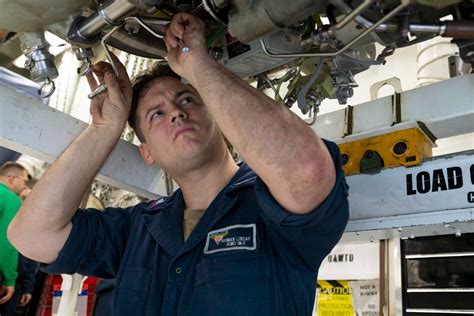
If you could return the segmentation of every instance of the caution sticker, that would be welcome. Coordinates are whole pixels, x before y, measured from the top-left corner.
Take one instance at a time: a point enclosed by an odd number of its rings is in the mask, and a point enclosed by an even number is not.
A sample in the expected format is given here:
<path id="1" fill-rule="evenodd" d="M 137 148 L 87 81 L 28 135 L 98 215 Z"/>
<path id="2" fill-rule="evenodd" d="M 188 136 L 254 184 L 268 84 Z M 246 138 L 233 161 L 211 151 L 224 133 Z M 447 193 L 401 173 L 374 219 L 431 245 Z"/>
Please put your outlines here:
<path id="1" fill-rule="evenodd" d="M 317 283 L 318 290 L 317 305 L 317 316 L 354 316 L 354 311 L 351 292 L 349 281 L 319 281 Z"/>

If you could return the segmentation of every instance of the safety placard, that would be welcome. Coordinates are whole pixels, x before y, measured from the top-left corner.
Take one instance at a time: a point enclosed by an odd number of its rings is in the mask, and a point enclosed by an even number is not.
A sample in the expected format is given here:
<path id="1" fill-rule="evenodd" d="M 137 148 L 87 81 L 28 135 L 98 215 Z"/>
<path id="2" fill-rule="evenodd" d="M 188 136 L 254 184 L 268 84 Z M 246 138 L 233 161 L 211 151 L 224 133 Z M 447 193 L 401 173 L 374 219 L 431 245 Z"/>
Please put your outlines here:
<path id="1" fill-rule="evenodd" d="M 317 280 L 317 299 L 314 308 L 313 315 L 316 316 L 378 316 L 380 312 L 379 301 L 379 279 L 371 279 L 373 280 L 352 281 L 342 280 L 335 281 L 333 280 L 327 281 Z"/>
<path id="2" fill-rule="evenodd" d="M 351 280 L 350 284 L 355 314 L 357 316 L 378 316 L 380 312 L 379 305 L 379 279 L 372 279 L 374 280 L 352 281 Z"/>
<path id="3" fill-rule="evenodd" d="M 350 286 L 348 281 L 317 281 L 317 285 L 318 289 L 317 294 L 317 316 L 354 316 L 354 310 L 353 306 Z"/>

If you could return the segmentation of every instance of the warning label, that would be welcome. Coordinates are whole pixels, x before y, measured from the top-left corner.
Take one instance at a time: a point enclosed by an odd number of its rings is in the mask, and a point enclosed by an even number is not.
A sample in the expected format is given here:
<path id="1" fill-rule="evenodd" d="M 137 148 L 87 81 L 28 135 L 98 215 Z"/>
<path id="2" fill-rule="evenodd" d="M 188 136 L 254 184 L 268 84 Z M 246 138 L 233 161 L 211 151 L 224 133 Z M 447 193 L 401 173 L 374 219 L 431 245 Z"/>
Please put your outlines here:
<path id="1" fill-rule="evenodd" d="M 380 311 L 379 306 L 379 282 L 378 278 L 373 280 L 355 281 L 350 282 L 352 296 L 353 300 L 355 315 L 360 316 L 378 316 Z"/>
<path id="2" fill-rule="evenodd" d="M 317 307 L 317 316 L 354 316 L 354 311 L 350 286 L 348 281 L 317 281 L 318 290 Z"/>
<path id="3" fill-rule="evenodd" d="M 379 303 L 379 279 L 371 279 L 373 280 L 353 281 L 327 281 L 317 280 L 317 302 L 313 314 L 315 316 L 378 316 L 380 312 Z"/>

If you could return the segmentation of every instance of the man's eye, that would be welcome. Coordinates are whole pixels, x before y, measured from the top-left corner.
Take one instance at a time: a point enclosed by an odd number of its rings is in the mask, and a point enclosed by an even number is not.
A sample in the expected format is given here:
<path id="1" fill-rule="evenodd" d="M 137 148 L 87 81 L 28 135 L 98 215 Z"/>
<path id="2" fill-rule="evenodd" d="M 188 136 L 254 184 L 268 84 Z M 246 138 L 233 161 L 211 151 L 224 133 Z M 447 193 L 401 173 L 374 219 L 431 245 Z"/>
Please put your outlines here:
<path id="1" fill-rule="evenodd" d="M 150 118 L 150 120 L 153 120 L 161 116 L 162 116 L 163 112 L 162 111 L 158 111 L 154 113 L 153 113 Z"/>
<path id="2" fill-rule="evenodd" d="M 186 97 L 180 100 L 180 105 L 185 105 L 192 102 L 193 101 L 192 97 Z"/>

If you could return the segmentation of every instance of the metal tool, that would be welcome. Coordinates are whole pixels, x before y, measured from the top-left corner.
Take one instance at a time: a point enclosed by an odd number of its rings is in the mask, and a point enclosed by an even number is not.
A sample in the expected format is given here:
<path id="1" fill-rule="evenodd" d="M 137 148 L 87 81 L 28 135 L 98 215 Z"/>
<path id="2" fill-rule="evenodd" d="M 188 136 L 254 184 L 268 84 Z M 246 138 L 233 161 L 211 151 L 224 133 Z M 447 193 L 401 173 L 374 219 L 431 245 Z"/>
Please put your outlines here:
<path id="1" fill-rule="evenodd" d="M 95 90 L 88 94 L 88 98 L 91 99 L 92 99 L 101 93 L 107 90 L 107 85 L 105 84 L 100 84 Z"/>
<path id="2" fill-rule="evenodd" d="M 108 38 L 120 28 L 124 26 L 128 22 L 133 21 L 137 23 L 147 31 L 155 37 L 162 39 L 164 38 L 164 34 L 157 33 L 151 28 L 146 24 L 168 25 L 171 21 L 167 19 L 146 19 L 147 23 L 137 17 L 127 17 L 121 24 L 116 26 L 103 36 L 101 43 L 106 55 L 108 61 L 111 65 L 113 69 L 115 75 L 118 79 L 118 70 L 116 64 L 112 58 L 110 50 L 109 50 L 106 42 Z M 107 84 L 102 84 L 87 96 L 91 99 L 95 97 L 101 93 L 107 90 Z M 189 51 L 189 48 L 183 46 L 183 52 Z"/>

